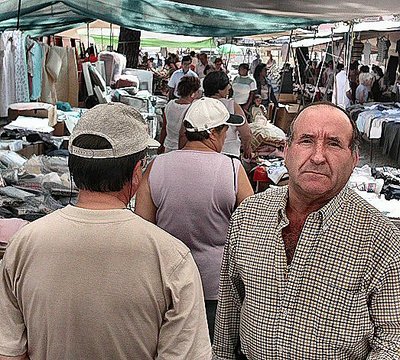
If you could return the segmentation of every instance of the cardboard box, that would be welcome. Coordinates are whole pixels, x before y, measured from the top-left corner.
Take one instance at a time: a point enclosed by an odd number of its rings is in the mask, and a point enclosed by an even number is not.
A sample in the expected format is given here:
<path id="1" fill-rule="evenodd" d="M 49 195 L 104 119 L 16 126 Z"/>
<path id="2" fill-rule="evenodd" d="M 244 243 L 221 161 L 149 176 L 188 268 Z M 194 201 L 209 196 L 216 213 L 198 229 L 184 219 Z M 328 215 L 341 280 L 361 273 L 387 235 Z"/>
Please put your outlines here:
<path id="1" fill-rule="evenodd" d="M 32 155 L 40 155 L 44 154 L 45 146 L 44 147 L 44 142 L 34 142 L 36 143 L 32 143 L 26 146 L 21 150 L 17 152 L 19 154 L 29 159 Z"/>
<path id="2" fill-rule="evenodd" d="M 292 104 L 297 102 L 297 95 L 295 94 L 282 94 L 282 92 L 279 96 L 278 102 L 279 102 L 283 104 Z"/>
<path id="3" fill-rule="evenodd" d="M 279 127 L 280 128 L 286 133 L 287 133 L 292 122 L 295 117 L 300 109 L 298 104 L 289 104 L 284 107 L 282 107 L 278 108 L 275 121 L 275 126 Z"/>
<path id="4" fill-rule="evenodd" d="M 39 103 L 33 102 L 31 103 L 20 103 L 10 104 L 8 110 L 8 121 L 10 122 L 16 120 L 20 116 L 32 117 L 43 118 L 49 118 L 49 126 L 54 126 L 57 121 L 57 113 L 56 108 L 54 105 L 46 103 Z"/>
<path id="5" fill-rule="evenodd" d="M 54 127 L 53 136 L 64 136 L 65 134 L 65 125 L 64 121 L 58 121 Z"/>

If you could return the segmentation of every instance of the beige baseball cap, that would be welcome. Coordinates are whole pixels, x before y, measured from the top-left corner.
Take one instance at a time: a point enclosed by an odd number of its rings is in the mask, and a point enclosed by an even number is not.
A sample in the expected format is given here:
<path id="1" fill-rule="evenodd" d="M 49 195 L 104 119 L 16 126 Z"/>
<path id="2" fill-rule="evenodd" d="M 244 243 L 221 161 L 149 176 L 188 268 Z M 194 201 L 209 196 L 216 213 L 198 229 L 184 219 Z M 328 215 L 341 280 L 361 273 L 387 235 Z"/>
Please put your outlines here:
<path id="1" fill-rule="evenodd" d="M 144 150 L 152 143 L 152 139 L 148 135 L 147 128 L 143 121 L 143 117 L 137 110 L 130 106 L 120 103 L 109 103 L 97 105 L 85 112 L 73 130 L 69 142 L 69 153 L 79 157 L 100 159 L 104 158 L 118 158 L 137 153 Z M 104 138 L 109 141 L 112 147 L 111 149 L 86 149 L 73 145 L 74 139 L 83 134 L 92 135 L 96 135 Z"/>

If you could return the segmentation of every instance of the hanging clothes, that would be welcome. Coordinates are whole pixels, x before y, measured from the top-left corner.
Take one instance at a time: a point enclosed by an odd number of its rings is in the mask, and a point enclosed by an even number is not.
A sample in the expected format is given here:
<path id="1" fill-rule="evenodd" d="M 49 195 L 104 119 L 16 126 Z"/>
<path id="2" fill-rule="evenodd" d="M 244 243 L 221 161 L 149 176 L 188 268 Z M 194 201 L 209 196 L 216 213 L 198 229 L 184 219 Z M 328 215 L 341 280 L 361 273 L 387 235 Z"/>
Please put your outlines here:
<path id="1" fill-rule="evenodd" d="M 17 44 L 15 50 L 14 56 L 15 62 L 15 80 L 16 102 L 29 102 L 30 98 L 29 90 L 28 75 L 28 71 L 26 55 L 26 35 L 19 31 L 15 31 L 17 39 Z"/>
<path id="2" fill-rule="evenodd" d="M 7 117 L 8 113 L 8 108 L 9 104 L 16 102 L 15 91 L 15 83 L 14 79 L 15 75 L 15 61 L 14 63 L 16 44 L 17 46 L 17 38 L 13 31 L 7 31 L 2 33 L 0 37 L 0 117 Z"/>
<path id="3" fill-rule="evenodd" d="M 386 37 L 382 37 L 377 39 L 377 45 L 378 49 L 377 60 L 378 62 L 382 62 L 386 59 L 388 59 L 388 52 L 391 45 L 391 43 Z"/>
<path id="4" fill-rule="evenodd" d="M 16 102 L 29 102 L 29 89 L 27 71 L 27 64 L 25 51 L 25 44 L 26 36 L 20 31 L 6 31 L 0 35 L 0 117 L 7 117 L 9 105 Z"/>
<path id="5" fill-rule="evenodd" d="M 363 53 L 364 45 L 360 40 L 354 39 L 352 50 L 351 62 L 358 61 L 360 62 L 362 53 Z"/>
<path id="6" fill-rule="evenodd" d="M 28 75 L 28 79 L 30 82 L 30 101 L 36 101 L 40 98 L 41 94 L 42 78 L 43 54 L 42 48 L 38 42 L 28 37 L 27 40 L 27 53 Z"/>
<path id="7" fill-rule="evenodd" d="M 364 58 L 364 64 L 366 65 L 370 65 L 371 46 L 371 43 L 367 40 L 365 44 L 364 42 L 364 48 L 363 52 Z"/>
<path id="8" fill-rule="evenodd" d="M 56 46 L 50 47 L 46 44 L 42 44 L 44 56 L 42 77 L 43 75 L 41 101 L 54 104 L 58 101 L 69 102 L 74 107 L 78 106 L 78 95 L 79 89 L 77 68 L 76 53 L 74 48 L 65 48 Z"/>

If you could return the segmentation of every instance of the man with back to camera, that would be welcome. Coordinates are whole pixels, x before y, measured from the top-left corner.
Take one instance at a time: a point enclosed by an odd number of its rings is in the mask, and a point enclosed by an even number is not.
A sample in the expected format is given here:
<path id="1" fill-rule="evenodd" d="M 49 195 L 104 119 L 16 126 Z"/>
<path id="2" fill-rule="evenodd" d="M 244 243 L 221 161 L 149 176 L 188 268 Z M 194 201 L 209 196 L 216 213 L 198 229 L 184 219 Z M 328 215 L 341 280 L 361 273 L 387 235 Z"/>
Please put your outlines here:
<path id="1" fill-rule="evenodd" d="M 139 186 L 146 149 L 149 138 L 139 111 L 122 104 L 112 103 L 97 106 L 87 111 L 80 120 L 71 135 L 69 169 L 80 192 L 76 206 L 69 205 L 26 226 L 15 235 L 7 249 L 0 268 L 0 359 L 149 359 L 211 359 L 211 350 L 206 321 L 202 288 L 199 273 L 188 248 L 175 238 L 127 209 L 127 205 Z"/>
<path id="2" fill-rule="evenodd" d="M 223 258 L 213 351 L 215 360 L 228 359 L 400 359 L 400 232 L 392 223 L 345 185 L 359 159 L 357 129 L 346 113 L 331 103 L 317 103 L 302 110 L 292 124 L 285 149 L 285 159 L 289 174 L 289 186 L 266 191 L 246 199 L 232 216 Z"/>
<path id="3" fill-rule="evenodd" d="M 174 72 L 168 82 L 169 92 L 169 100 L 180 97 L 177 91 L 178 85 L 183 76 L 191 76 L 198 77 L 198 76 L 195 72 L 190 69 L 191 61 L 192 63 L 192 58 L 189 56 L 183 56 L 182 59 L 182 67 Z"/>

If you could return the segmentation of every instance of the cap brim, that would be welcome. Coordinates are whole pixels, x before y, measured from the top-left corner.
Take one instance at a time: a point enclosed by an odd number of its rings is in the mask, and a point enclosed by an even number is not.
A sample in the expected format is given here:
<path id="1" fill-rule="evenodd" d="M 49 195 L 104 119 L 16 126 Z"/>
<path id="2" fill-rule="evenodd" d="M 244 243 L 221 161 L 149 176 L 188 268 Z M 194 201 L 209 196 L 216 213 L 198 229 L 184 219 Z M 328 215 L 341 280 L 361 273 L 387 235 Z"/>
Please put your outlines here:
<path id="1" fill-rule="evenodd" d="M 238 126 L 243 125 L 245 122 L 245 118 L 240 115 L 238 115 L 230 114 L 230 116 L 228 120 L 226 122 L 227 125 Z"/>

